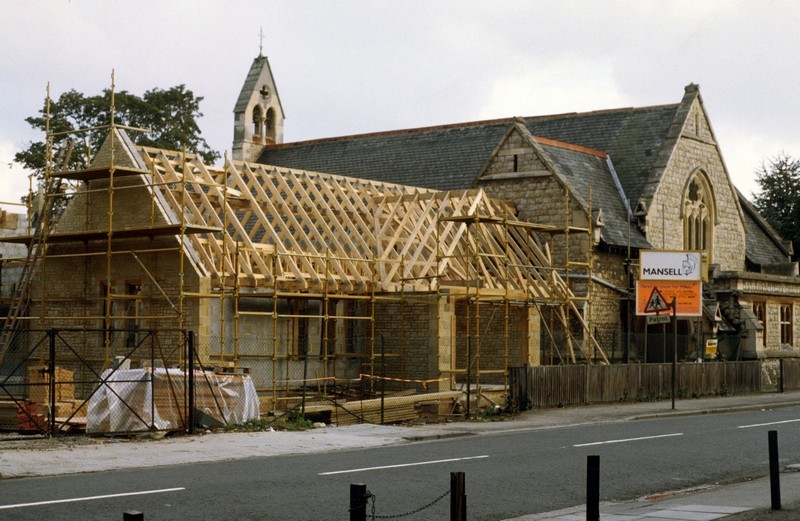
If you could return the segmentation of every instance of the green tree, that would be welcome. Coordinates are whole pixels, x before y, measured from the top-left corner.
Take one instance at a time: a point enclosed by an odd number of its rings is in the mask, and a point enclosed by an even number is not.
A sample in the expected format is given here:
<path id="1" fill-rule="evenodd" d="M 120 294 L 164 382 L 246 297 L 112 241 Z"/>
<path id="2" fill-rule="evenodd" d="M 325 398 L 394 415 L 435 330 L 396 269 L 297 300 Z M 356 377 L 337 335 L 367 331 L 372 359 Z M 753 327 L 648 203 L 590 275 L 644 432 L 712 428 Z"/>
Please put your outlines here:
<path id="1" fill-rule="evenodd" d="M 203 98 L 196 95 L 182 84 L 165 90 L 156 88 L 147 91 L 140 97 L 125 91 L 116 92 L 114 96 L 114 120 L 117 125 L 150 129 L 149 133 L 132 131 L 128 133 L 135 144 L 173 150 L 185 150 L 199 155 L 209 165 L 221 156 L 218 152 L 211 150 L 202 135 L 196 120 L 203 116 L 198 107 Z M 73 89 L 64 93 L 57 99 L 50 99 L 50 129 L 53 134 L 108 125 L 111 119 L 111 91 L 107 88 L 101 95 L 87 96 Z M 68 164 L 70 168 L 86 167 L 87 150 L 96 151 L 108 133 L 108 129 L 95 129 L 87 132 L 74 134 L 60 134 L 54 138 L 54 150 L 63 149 L 65 141 L 70 138 L 75 139 L 74 149 Z M 43 177 L 46 160 L 46 145 L 44 141 L 29 143 L 28 147 L 15 155 L 15 160 Z M 44 131 L 46 127 L 46 104 L 37 115 L 25 119 L 34 128 Z M 64 158 L 55 156 L 55 161 L 59 165 Z"/>
<path id="2" fill-rule="evenodd" d="M 761 214 L 769 223 L 784 239 L 791 240 L 796 256 L 800 251 L 800 186 L 800 160 L 795 159 L 785 153 L 781 153 L 765 162 L 755 172 L 757 181 L 761 189 L 759 193 L 753 195 L 755 205 Z"/>

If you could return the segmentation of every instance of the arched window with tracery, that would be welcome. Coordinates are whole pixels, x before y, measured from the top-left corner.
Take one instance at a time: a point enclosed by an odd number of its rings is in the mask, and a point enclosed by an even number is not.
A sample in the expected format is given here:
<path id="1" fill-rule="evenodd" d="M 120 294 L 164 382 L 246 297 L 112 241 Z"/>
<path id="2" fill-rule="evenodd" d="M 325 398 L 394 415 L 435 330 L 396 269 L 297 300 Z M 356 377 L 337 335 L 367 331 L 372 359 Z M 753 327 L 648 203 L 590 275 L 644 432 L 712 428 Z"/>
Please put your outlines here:
<path id="1" fill-rule="evenodd" d="M 687 186 L 683 199 L 683 209 L 684 249 L 691 250 L 706 250 L 710 256 L 713 246 L 713 237 L 715 214 L 714 203 L 710 186 L 706 177 L 702 172 L 697 172 Z"/>

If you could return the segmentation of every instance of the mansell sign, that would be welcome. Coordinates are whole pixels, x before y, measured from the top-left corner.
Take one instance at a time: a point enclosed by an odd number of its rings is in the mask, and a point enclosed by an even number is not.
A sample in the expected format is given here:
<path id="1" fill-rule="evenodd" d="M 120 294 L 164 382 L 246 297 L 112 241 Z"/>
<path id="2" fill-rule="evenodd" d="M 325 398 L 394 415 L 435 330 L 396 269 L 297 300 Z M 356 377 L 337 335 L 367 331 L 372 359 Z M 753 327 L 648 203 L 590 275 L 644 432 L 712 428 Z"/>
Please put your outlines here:
<path id="1" fill-rule="evenodd" d="M 703 272 L 702 251 L 675 251 L 653 250 L 641 250 L 640 255 L 640 280 L 677 281 L 700 281 L 704 279 Z"/>

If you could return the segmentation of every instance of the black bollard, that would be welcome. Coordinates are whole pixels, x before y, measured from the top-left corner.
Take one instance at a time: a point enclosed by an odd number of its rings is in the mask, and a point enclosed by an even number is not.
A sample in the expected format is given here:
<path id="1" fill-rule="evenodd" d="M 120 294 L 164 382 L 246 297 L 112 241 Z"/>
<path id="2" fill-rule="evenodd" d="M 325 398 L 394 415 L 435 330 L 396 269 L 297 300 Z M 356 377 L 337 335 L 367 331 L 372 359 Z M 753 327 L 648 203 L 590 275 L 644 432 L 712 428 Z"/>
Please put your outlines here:
<path id="1" fill-rule="evenodd" d="M 142 512 L 134 511 L 128 511 L 123 513 L 123 521 L 144 521 L 144 517 Z"/>
<path id="2" fill-rule="evenodd" d="M 350 484 L 350 521 L 366 521 L 367 503 L 367 488 L 366 484 Z"/>
<path id="3" fill-rule="evenodd" d="M 591 455 L 587 457 L 587 482 L 586 505 L 586 521 L 600 521 L 599 502 L 599 476 L 600 462 L 599 455 Z"/>
<path id="4" fill-rule="evenodd" d="M 776 511 L 781 509 L 780 485 L 779 468 L 779 462 L 777 436 L 777 431 L 771 429 L 768 433 L 769 464 L 770 476 L 771 508 Z"/>
<path id="5" fill-rule="evenodd" d="M 451 502 L 450 515 L 450 521 L 466 521 L 466 506 L 465 483 L 465 472 L 451 472 L 451 479 L 450 498 Z"/>

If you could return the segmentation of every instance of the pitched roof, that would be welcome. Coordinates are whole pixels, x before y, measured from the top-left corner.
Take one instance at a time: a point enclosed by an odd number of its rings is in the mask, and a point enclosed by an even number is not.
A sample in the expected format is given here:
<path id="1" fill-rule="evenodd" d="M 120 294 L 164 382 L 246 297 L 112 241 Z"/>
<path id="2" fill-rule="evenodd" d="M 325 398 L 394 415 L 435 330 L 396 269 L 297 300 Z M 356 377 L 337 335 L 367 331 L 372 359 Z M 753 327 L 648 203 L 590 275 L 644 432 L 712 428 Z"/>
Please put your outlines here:
<path id="1" fill-rule="evenodd" d="M 606 224 L 602 234 L 606 243 L 620 246 L 629 244 L 641 248 L 651 247 L 636 226 L 629 230 L 624 197 L 633 208 L 643 199 L 646 205 L 660 181 L 681 131 L 683 122 L 699 92 L 696 85 L 688 85 L 680 103 L 639 108 L 627 108 L 524 118 L 525 126 L 533 136 L 581 146 L 607 153 L 609 161 L 562 147 L 542 145 L 555 165 L 568 177 L 577 194 L 585 199 L 591 185 L 596 206 L 602 205 Z M 257 162 L 443 190 L 464 189 L 471 185 L 514 118 L 492 120 L 322 139 L 267 147 Z M 776 232 L 767 230 L 757 211 L 742 204 L 747 231 L 747 259 L 757 264 L 784 262 L 787 255 Z"/>
<path id="2" fill-rule="evenodd" d="M 463 189 L 470 186 L 495 147 L 514 120 L 502 119 L 488 121 L 324 139 L 266 147 L 258 161 L 262 163 L 326 172 L 442 190 Z M 596 207 L 603 206 L 606 226 L 602 234 L 607 243 L 619 246 L 630 244 L 634 247 L 644 248 L 651 247 L 639 230 L 629 230 L 624 201 L 614 178 L 615 174 L 627 198 L 635 201 L 648 178 L 658 152 L 673 121 L 678 104 L 637 109 L 625 109 L 529 118 L 524 120 L 526 129 L 534 136 L 606 152 L 611 156 L 613 167 L 603 158 L 581 151 L 575 147 L 547 145 L 545 139 L 537 141 L 550 151 L 551 160 L 562 169 L 585 202 L 591 185 Z"/>
<path id="3" fill-rule="evenodd" d="M 309 170 L 442 190 L 463 189 L 470 185 L 483 164 L 505 132 L 511 120 L 506 119 L 487 122 L 415 129 L 318 140 L 270 146 L 265 149 L 259 159 L 259 163 Z"/>
<path id="4" fill-rule="evenodd" d="M 268 75 L 273 77 L 273 83 L 275 87 L 275 95 L 281 108 L 281 112 L 285 114 L 277 90 L 277 84 L 274 83 L 274 78 L 272 75 L 269 62 L 266 56 L 260 55 L 254 59 L 239 95 L 233 111 L 236 113 L 245 111 L 250 101 L 251 96 L 256 89 L 260 78 L 265 68 Z"/>
<path id="5" fill-rule="evenodd" d="M 785 263 L 789 261 L 790 253 L 783 244 L 778 234 L 760 215 L 757 210 L 741 193 L 737 191 L 745 219 L 746 233 L 746 258 L 748 262 L 757 266 L 764 266 Z"/>
<path id="6" fill-rule="evenodd" d="M 535 138 L 541 152 L 546 155 L 555 173 L 569 183 L 574 196 L 578 198 L 584 208 L 589 209 L 589 197 L 591 192 L 592 209 L 596 219 L 598 210 L 602 208 L 604 225 L 601 229 L 601 237 L 607 244 L 622 247 L 628 244 L 635 248 L 648 248 L 652 247 L 638 228 L 630 225 L 630 215 L 624 204 L 615 180 L 611 165 L 606 156 L 562 146 L 557 142 L 549 142 Z"/>
<path id="7" fill-rule="evenodd" d="M 350 136 L 293 143 L 267 147 L 259 159 L 261 163 L 327 172 L 438 189 L 462 189 L 468 187 L 512 121 L 513 118 Z M 635 201 L 641 193 L 660 148 L 664 142 L 679 104 L 641 108 L 632 108 L 525 118 L 526 126 L 532 135 L 599 150 L 610 155 L 627 197 Z"/>

